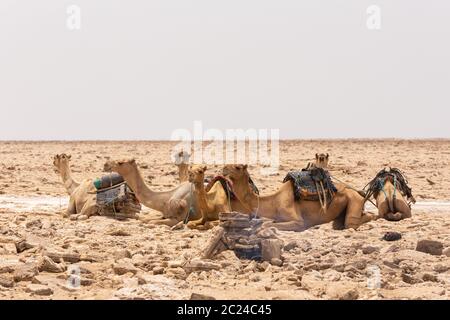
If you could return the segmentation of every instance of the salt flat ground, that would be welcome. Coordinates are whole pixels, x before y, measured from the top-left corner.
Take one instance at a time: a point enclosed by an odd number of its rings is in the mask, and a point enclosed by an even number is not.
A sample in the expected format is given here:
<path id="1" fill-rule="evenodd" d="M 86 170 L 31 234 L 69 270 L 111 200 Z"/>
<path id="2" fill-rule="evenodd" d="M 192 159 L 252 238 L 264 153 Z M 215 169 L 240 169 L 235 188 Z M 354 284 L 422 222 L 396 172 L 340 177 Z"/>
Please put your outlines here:
<path id="1" fill-rule="evenodd" d="M 0 299 L 141 299 L 188 299 L 194 292 L 218 298 L 300 299 L 448 299 L 450 295 L 450 258 L 444 254 L 433 255 L 415 250 L 417 242 L 424 239 L 440 241 L 446 253 L 450 245 L 450 140 L 427 141 L 379 140 L 360 141 L 344 140 L 339 141 L 281 141 L 280 146 L 280 170 L 277 175 L 262 176 L 256 164 L 248 168 L 263 195 L 277 189 L 287 171 L 303 168 L 316 152 L 328 152 L 331 158 L 330 171 L 336 177 L 358 188 L 362 188 L 379 170 L 388 165 L 399 168 L 405 172 L 418 202 L 413 208 L 413 218 L 398 222 L 375 220 L 355 230 L 333 230 L 329 224 L 318 226 L 301 233 L 277 232 L 285 245 L 283 266 L 277 266 L 237 259 L 232 252 L 224 252 L 213 261 L 221 268 L 215 270 L 191 272 L 183 268 L 183 262 L 195 257 L 210 235 L 210 231 L 185 230 L 171 231 L 166 227 L 152 225 L 151 220 L 158 217 L 158 213 L 145 207 L 138 220 L 119 221 L 105 217 L 93 217 L 85 221 L 72 221 L 61 217 L 68 199 L 59 177 L 52 168 L 53 154 L 66 152 L 72 154 L 72 171 L 77 180 L 102 176 L 103 163 L 108 159 L 136 158 L 147 182 L 154 190 L 167 190 L 177 185 L 177 171 L 170 158 L 170 152 L 175 143 L 163 142 L 0 142 Z M 75 255 L 79 261 L 68 261 L 39 272 L 36 268 L 49 251 Z M 402 233 L 402 239 L 392 243 L 380 239 L 388 230 Z M 17 254 L 14 243 L 24 238 L 30 248 Z M 219 172 L 220 166 L 210 166 L 207 173 L 211 176 Z M 80 277 L 70 276 L 72 271 Z"/>

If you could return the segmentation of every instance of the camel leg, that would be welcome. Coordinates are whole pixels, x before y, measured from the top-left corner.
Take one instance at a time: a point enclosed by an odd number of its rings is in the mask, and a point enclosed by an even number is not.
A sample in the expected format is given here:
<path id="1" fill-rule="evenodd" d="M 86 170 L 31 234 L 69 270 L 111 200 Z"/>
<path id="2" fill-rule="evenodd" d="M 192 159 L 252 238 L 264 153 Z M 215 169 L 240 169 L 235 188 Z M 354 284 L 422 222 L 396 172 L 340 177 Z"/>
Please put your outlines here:
<path id="1" fill-rule="evenodd" d="M 400 221 L 402 218 L 402 213 L 400 212 L 392 213 L 390 212 L 385 215 L 385 219 L 389 221 Z"/>
<path id="2" fill-rule="evenodd" d="M 276 228 L 281 231 L 296 231 L 298 232 L 303 231 L 306 229 L 303 221 L 297 220 L 298 221 L 280 222 L 273 222 L 265 224 L 263 225 L 267 227 L 268 227 L 272 226 Z"/>
<path id="3" fill-rule="evenodd" d="M 219 225 L 221 223 L 217 220 L 213 221 L 207 221 L 205 224 L 205 229 L 210 229 L 215 227 Z"/>
<path id="4" fill-rule="evenodd" d="M 344 229 L 345 219 L 345 212 L 342 212 L 337 218 L 333 220 L 333 222 L 332 226 L 334 230 L 340 230 Z"/>
<path id="5" fill-rule="evenodd" d="M 173 218 L 169 218 L 167 219 L 163 219 L 149 220 L 148 222 L 152 224 L 159 225 L 166 225 L 170 227 L 172 227 L 178 223 L 180 222 L 180 221 Z"/>
<path id="6" fill-rule="evenodd" d="M 364 212 L 361 217 L 361 224 L 363 224 L 377 219 L 377 216 L 375 214 L 371 213 Z"/>
<path id="7" fill-rule="evenodd" d="M 196 228 L 201 225 L 204 225 L 207 221 L 206 217 L 202 217 L 202 218 L 195 220 L 189 221 L 187 224 L 188 227 L 192 229 Z"/>
<path id="8" fill-rule="evenodd" d="M 363 201 L 360 201 L 356 199 L 349 199 L 347 205 L 346 212 L 345 221 L 344 225 L 345 229 L 352 228 L 356 230 L 363 222 L 362 220 L 363 210 Z"/>
<path id="9" fill-rule="evenodd" d="M 87 201 L 83 206 L 82 210 L 80 212 L 78 219 L 81 220 L 88 218 L 93 215 L 97 214 L 98 212 L 98 210 L 97 206 L 89 201 Z"/>
<path id="10" fill-rule="evenodd" d="M 401 212 L 401 219 L 410 218 L 412 217 L 411 210 L 411 209 L 408 205 L 403 199 L 399 199 L 397 198 L 395 203 L 395 207 L 400 214 Z"/>
<path id="11" fill-rule="evenodd" d="M 298 232 L 306 230 L 305 226 L 304 221 L 301 215 L 296 213 L 295 209 L 292 210 L 288 210 L 290 211 L 284 210 L 279 212 L 279 216 L 283 217 L 284 222 L 270 222 L 264 223 L 264 227 L 268 227 L 272 226 L 282 231 L 296 231 Z"/>
<path id="12" fill-rule="evenodd" d="M 378 207 L 379 218 L 385 218 L 386 220 L 393 221 L 398 221 L 402 219 L 409 218 L 412 216 L 410 207 L 403 201 L 400 199 L 396 199 L 395 206 L 396 210 L 398 211 L 394 213 L 390 212 L 390 210 L 386 201 L 381 202 Z"/>
<path id="13" fill-rule="evenodd" d="M 65 213 L 63 213 L 63 217 L 66 218 L 67 218 L 71 215 L 76 214 L 76 209 L 75 200 L 72 198 L 70 198 L 68 208 L 67 208 Z"/>

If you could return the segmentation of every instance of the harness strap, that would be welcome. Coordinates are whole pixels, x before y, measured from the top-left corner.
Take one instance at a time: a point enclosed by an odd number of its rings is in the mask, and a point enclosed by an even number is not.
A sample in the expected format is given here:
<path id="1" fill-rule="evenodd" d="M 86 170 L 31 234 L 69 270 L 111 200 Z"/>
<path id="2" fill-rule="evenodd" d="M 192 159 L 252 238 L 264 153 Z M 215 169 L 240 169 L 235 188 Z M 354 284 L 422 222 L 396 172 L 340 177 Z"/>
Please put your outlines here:
<path id="1" fill-rule="evenodd" d="M 330 177 L 345 185 L 348 188 L 353 190 L 357 192 L 361 195 L 359 190 L 356 189 L 350 185 L 344 182 L 330 174 Z M 371 194 L 373 193 L 367 192 L 365 197 L 364 198 L 364 204 L 368 201 L 373 205 L 376 207 L 378 206 L 369 198 L 373 195 Z"/>
<path id="2" fill-rule="evenodd" d="M 225 187 L 227 194 L 227 198 L 229 209 L 230 211 L 231 209 L 231 195 L 230 190 L 228 186 L 228 184 L 226 188 Z"/>
<path id="3" fill-rule="evenodd" d="M 393 197 L 395 200 L 396 196 L 397 182 L 397 179 L 395 175 L 394 176 L 394 182 L 393 184 L 394 188 Z"/>

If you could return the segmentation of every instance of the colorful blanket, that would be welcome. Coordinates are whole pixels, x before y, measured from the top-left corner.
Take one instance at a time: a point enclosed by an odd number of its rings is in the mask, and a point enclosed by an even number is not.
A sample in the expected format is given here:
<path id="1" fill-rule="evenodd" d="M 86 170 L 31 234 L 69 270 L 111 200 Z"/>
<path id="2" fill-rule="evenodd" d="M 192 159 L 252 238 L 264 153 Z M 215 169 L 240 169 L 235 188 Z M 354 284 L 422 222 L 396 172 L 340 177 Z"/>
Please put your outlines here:
<path id="1" fill-rule="evenodd" d="M 326 198 L 330 201 L 337 190 L 331 180 L 329 173 L 325 169 L 319 168 L 307 169 L 309 170 L 304 169 L 300 171 L 292 171 L 287 174 L 282 182 L 291 181 L 293 187 L 295 200 L 302 200 L 319 201 L 319 192 L 323 193 L 322 192 L 322 186 L 327 194 Z"/>

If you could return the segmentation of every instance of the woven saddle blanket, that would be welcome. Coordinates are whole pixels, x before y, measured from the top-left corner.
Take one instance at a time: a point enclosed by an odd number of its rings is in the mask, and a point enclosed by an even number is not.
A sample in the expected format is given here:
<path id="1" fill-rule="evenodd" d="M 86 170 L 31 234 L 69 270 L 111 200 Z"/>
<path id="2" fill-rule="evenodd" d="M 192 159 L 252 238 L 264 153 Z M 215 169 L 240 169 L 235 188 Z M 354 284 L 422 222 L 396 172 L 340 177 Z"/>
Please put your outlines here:
<path id="1" fill-rule="evenodd" d="M 111 173 L 95 180 L 93 183 L 96 189 L 96 203 L 99 208 L 115 212 L 140 212 L 141 206 L 135 195 L 128 185 L 127 185 L 122 176 L 117 173 Z"/>
<path id="2" fill-rule="evenodd" d="M 314 168 L 308 170 L 304 169 L 300 171 L 292 171 L 287 174 L 283 181 L 283 182 L 290 181 L 292 182 L 295 200 L 300 200 L 319 201 L 319 191 L 322 195 L 322 185 L 326 194 L 326 198 L 330 201 L 337 190 L 331 180 L 329 173 L 325 170 L 321 168 Z"/>

